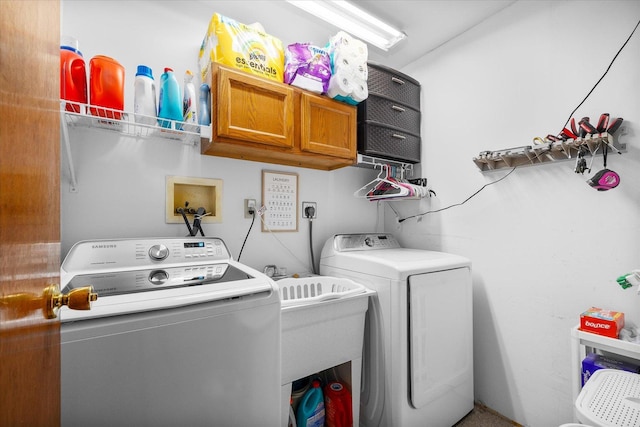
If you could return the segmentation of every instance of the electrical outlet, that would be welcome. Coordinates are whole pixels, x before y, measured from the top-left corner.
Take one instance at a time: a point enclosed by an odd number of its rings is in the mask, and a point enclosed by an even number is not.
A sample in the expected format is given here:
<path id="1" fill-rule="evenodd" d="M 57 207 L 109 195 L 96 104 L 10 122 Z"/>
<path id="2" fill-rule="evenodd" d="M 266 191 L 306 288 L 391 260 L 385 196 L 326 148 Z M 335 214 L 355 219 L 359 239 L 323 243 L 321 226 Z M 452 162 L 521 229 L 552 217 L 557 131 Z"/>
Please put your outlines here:
<path id="1" fill-rule="evenodd" d="M 317 217 L 317 203 L 315 202 L 302 202 L 302 218 L 309 218 L 316 219 Z M 308 207 L 311 212 L 307 211 Z"/>
<path id="2" fill-rule="evenodd" d="M 244 199 L 244 217 L 247 218 L 253 218 L 254 214 L 256 214 L 256 200 L 254 199 Z M 253 211 L 253 215 L 251 212 L 249 211 Z"/>

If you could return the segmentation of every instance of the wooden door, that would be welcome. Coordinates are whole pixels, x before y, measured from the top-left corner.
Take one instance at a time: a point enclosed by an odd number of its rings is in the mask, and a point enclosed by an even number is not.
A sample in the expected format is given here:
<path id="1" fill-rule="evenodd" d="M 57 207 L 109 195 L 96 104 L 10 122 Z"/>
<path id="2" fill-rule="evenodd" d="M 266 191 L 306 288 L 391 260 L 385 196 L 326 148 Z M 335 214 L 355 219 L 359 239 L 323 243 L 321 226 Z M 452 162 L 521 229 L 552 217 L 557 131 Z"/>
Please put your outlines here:
<path id="1" fill-rule="evenodd" d="M 0 0 L 0 377 L 0 426 L 57 426 L 60 422 L 60 372 L 59 321 L 45 319 L 43 289 L 51 283 L 59 283 L 60 250 L 59 201 L 59 137 L 60 131 L 59 76 L 60 5 L 58 0 L 45 1 Z"/>

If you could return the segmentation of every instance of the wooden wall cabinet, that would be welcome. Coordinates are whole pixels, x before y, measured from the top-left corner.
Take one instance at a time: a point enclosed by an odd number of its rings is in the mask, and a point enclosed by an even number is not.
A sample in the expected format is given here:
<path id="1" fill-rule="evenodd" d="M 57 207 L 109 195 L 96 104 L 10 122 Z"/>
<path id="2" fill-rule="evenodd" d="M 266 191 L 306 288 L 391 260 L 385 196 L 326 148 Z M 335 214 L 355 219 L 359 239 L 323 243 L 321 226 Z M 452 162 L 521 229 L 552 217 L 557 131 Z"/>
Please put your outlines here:
<path id="1" fill-rule="evenodd" d="M 212 138 L 201 140 L 201 153 L 211 155 L 324 170 L 331 170 L 355 164 L 357 157 L 357 111 L 356 107 L 285 84 L 252 75 L 242 71 L 213 63 L 211 88 L 212 110 Z"/>

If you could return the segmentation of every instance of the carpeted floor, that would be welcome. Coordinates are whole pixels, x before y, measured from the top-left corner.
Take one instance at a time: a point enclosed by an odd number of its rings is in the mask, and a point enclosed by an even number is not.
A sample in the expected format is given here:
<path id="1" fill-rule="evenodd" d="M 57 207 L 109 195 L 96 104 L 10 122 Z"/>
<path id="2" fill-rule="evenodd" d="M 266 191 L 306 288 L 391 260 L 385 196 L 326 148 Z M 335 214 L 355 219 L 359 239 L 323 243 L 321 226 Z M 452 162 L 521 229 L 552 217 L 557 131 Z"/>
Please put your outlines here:
<path id="1" fill-rule="evenodd" d="M 522 426 L 519 424 L 510 420 L 489 408 L 483 405 L 476 403 L 474 408 L 470 413 L 452 427 L 507 427 Z"/>

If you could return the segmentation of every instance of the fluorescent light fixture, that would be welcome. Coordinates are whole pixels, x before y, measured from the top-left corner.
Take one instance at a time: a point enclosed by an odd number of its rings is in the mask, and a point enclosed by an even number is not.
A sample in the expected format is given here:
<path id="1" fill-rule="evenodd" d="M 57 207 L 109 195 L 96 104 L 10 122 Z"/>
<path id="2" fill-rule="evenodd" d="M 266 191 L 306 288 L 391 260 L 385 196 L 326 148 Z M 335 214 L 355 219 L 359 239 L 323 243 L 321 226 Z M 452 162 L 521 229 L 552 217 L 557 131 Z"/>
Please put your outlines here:
<path id="1" fill-rule="evenodd" d="M 359 38 L 383 50 L 387 51 L 408 36 L 406 34 L 396 29 L 352 4 L 343 0 L 287 0 L 287 2 L 349 33 L 355 37 Z"/>

